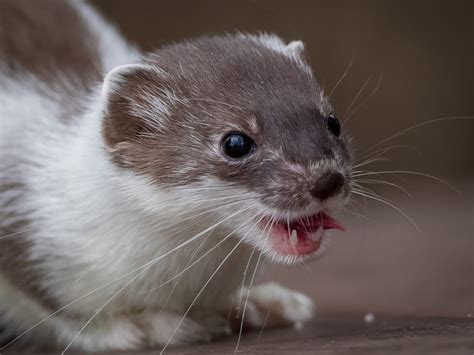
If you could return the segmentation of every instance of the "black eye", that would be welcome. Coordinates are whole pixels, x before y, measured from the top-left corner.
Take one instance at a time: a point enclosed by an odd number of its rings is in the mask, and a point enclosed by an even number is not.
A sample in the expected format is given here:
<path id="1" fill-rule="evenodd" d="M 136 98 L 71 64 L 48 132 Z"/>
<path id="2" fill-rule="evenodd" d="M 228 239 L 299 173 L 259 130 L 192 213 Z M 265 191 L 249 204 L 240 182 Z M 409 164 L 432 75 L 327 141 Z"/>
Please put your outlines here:
<path id="1" fill-rule="evenodd" d="M 339 120 L 332 114 L 328 116 L 327 121 L 328 128 L 331 133 L 337 137 L 340 135 L 341 131 L 341 126 Z"/>
<path id="2" fill-rule="evenodd" d="M 223 147 L 224 153 L 228 156 L 232 158 L 240 158 L 245 156 L 252 152 L 254 148 L 254 143 L 252 139 L 242 133 L 235 132 L 227 135 L 223 142 Z"/>

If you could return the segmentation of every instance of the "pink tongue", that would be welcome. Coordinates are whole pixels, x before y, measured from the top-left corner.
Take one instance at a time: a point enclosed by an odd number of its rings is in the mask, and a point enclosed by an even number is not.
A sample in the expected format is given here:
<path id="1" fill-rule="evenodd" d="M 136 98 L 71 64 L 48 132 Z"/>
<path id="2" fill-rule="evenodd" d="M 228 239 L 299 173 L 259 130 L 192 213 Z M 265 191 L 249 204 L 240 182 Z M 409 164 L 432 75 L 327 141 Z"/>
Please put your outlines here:
<path id="1" fill-rule="evenodd" d="M 324 230 L 337 229 L 341 231 L 345 231 L 345 228 L 337 221 L 326 214 L 322 212 L 318 214 L 307 218 L 306 218 L 296 223 L 290 227 L 299 231 L 311 233 L 315 232 L 322 226 Z"/>

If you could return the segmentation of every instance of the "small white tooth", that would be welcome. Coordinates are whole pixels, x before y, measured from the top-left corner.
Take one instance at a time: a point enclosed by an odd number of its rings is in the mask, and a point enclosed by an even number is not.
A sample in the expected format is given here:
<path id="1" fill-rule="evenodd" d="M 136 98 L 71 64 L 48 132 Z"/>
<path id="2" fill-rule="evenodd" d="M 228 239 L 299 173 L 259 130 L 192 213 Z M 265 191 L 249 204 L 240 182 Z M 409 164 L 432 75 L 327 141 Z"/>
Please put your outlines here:
<path id="1" fill-rule="evenodd" d="M 297 232 L 294 228 L 291 233 L 290 240 L 293 245 L 296 245 L 298 241 Z"/>

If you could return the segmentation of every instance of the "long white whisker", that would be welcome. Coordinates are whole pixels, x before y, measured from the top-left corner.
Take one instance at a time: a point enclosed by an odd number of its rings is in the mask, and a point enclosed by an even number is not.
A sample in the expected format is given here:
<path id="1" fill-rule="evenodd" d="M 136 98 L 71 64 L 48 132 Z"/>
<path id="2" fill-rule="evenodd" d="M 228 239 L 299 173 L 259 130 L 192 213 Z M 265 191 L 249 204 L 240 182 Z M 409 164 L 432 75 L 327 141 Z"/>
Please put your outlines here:
<path id="1" fill-rule="evenodd" d="M 400 190 L 406 194 L 407 196 L 411 198 L 412 196 L 406 189 L 402 187 L 397 184 L 389 182 L 384 180 L 368 179 L 356 179 L 353 181 L 357 182 L 371 184 L 381 184 L 394 187 Z"/>
<path id="2" fill-rule="evenodd" d="M 65 355 L 64 354 L 70 347 L 74 342 L 75 340 L 83 331 L 107 305 L 111 302 L 126 288 L 134 281 L 145 272 L 146 272 L 147 269 L 143 269 L 139 274 L 135 276 L 106 301 L 89 319 L 72 339 L 63 351 L 61 355 Z M 179 324 L 178 325 L 175 331 L 175 333 L 177 329 L 184 318 L 183 318 Z M 229 255 L 235 250 L 234 248 Z M 236 246 L 236 248 L 239 244 L 239 242 Z M 169 341 L 171 340 L 172 336 L 171 337 Z M 232 233 L 228 235 L 232 235 Z M 183 273 L 182 271 L 181 276 Z"/>
<path id="3" fill-rule="evenodd" d="M 375 162 L 386 161 L 390 160 L 389 159 L 384 157 L 374 157 L 374 158 L 366 160 L 366 161 L 360 163 L 353 166 L 352 168 L 354 169 L 358 168 L 371 164 Z"/>
<path id="4" fill-rule="evenodd" d="M 202 231 L 191 238 L 184 242 L 167 252 L 154 259 L 131 271 L 121 276 L 114 279 L 95 289 L 88 292 L 63 306 L 40 321 L 37 322 L 32 326 L 20 334 L 5 345 L 0 348 L 0 351 L 3 350 L 23 337 L 32 330 L 45 322 L 65 309 L 87 297 L 98 292 L 103 289 L 113 284 L 118 281 L 123 279 L 131 275 L 140 270 L 147 268 L 152 265 L 178 250 L 182 247 L 196 240 L 203 235 L 217 227 L 219 225 L 241 213 L 244 211 L 249 209 L 250 207 L 241 209 Z"/>
<path id="5" fill-rule="evenodd" d="M 386 138 L 372 146 L 368 148 L 368 150 L 372 149 L 386 142 L 402 135 L 412 130 L 420 127 L 426 125 L 443 121 L 455 119 L 474 119 L 474 116 L 452 116 L 450 117 L 445 117 L 431 120 L 419 123 L 402 130 Z"/>
<path id="6" fill-rule="evenodd" d="M 249 298 L 250 293 L 252 289 L 255 277 L 261 258 L 263 254 L 263 249 L 260 253 L 255 266 L 247 293 L 241 318 L 241 322 L 240 327 L 238 339 L 236 345 L 234 352 L 234 354 L 237 353 L 240 344 L 243 328 L 245 316 L 245 313 Z M 264 247 L 266 247 L 266 243 L 271 231 L 274 221 L 273 222 L 274 216 L 270 217 L 271 224 L 264 241 Z"/>
<path id="7" fill-rule="evenodd" d="M 146 291 L 147 293 L 153 291 L 162 287 L 171 282 L 178 277 L 182 275 L 188 270 L 191 268 L 217 248 L 223 243 L 232 237 L 234 233 L 240 229 L 242 227 L 248 224 L 248 222 L 244 222 L 246 223 L 242 224 L 235 230 L 230 233 L 205 253 L 193 262 L 178 273 L 171 278 L 167 280 L 159 285 L 155 287 L 150 290 Z M 259 219 L 261 220 L 263 217 Z"/>
<path id="8" fill-rule="evenodd" d="M 391 146 L 383 148 L 378 149 L 370 153 L 366 153 L 357 159 L 357 162 L 364 161 L 372 158 L 377 157 L 391 150 L 401 148 L 405 148 L 410 149 L 414 151 L 419 155 L 422 153 L 417 149 L 413 147 L 406 145 L 393 145 L 395 146 Z"/>
<path id="9" fill-rule="evenodd" d="M 424 173 L 415 171 L 395 170 L 393 171 L 385 171 L 367 172 L 363 172 L 354 174 L 353 177 L 358 177 L 372 175 L 393 174 L 401 174 L 416 175 L 421 176 L 432 179 L 436 181 L 446 185 L 452 189 L 454 191 L 460 195 L 462 195 L 462 193 L 452 185 L 446 181 L 440 178 Z"/>
<path id="10" fill-rule="evenodd" d="M 395 203 L 389 199 L 378 194 L 371 189 L 365 186 L 363 186 L 359 184 L 356 182 L 354 182 L 354 191 L 358 191 L 362 192 L 367 193 L 374 196 L 385 200 L 391 203 Z"/>
<path id="11" fill-rule="evenodd" d="M 344 209 L 345 211 L 354 215 L 360 218 L 362 218 L 370 221 L 374 221 L 374 220 L 366 216 L 353 211 L 347 207 L 344 207 Z"/>
<path id="12" fill-rule="evenodd" d="M 271 312 L 271 307 L 269 307 L 267 311 L 265 316 L 264 321 L 261 328 L 257 339 L 260 340 L 265 328 L 269 318 L 269 316 Z M 276 285 L 276 280 L 275 280 L 273 285 L 271 299 L 270 303 L 272 303 L 274 298 Z"/>
<path id="13" fill-rule="evenodd" d="M 245 282 L 250 264 L 257 247 L 255 247 L 257 246 L 253 247 L 247 263 L 242 275 L 242 278 L 241 289 L 243 289 L 245 285 Z M 241 305 L 243 298 L 243 296 L 241 292 L 240 294 L 239 303 L 237 307 L 238 311 L 239 313 L 241 309 Z M 263 230 L 263 234 L 265 234 L 268 226 L 269 228 L 271 221 L 271 217 L 266 224 Z"/>
<path id="14" fill-rule="evenodd" d="M 352 56 L 348 66 L 340 78 L 337 82 L 334 87 L 331 91 L 328 96 L 328 100 L 329 99 L 341 83 L 344 79 L 348 73 L 353 63 L 353 61 L 354 57 Z"/>
<path id="15" fill-rule="evenodd" d="M 175 329 L 169 338 L 167 342 L 163 348 L 160 352 L 160 355 L 163 354 L 166 349 L 169 345 L 174 336 L 184 320 L 187 316 L 199 297 L 213 278 L 228 259 L 239 246 L 243 243 L 245 236 L 249 234 L 257 225 L 256 223 L 253 228 L 236 244 L 222 261 L 211 275 L 203 286 L 199 291 L 187 309 L 178 323 Z"/>
<path id="16" fill-rule="evenodd" d="M 182 221 L 195 218 L 196 217 L 219 209 L 225 207 L 240 203 L 246 201 L 255 199 L 254 198 L 247 198 L 243 198 L 233 201 L 220 204 L 214 205 L 210 208 L 206 209 L 199 213 L 188 217 L 183 217 Z M 11 238 L 22 234 L 37 230 L 42 228 L 51 226 L 53 224 L 47 223 L 43 223 L 45 224 L 36 225 L 33 227 L 21 230 L 17 232 L 6 235 L 0 237 L 0 240 Z M 141 207 L 137 207 L 135 208 L 130 208 L 118 209 L 114 210 L 115 213 L 120 212 L 139 211 L 144 209 Z M 55 223 L 60 223 L 70 221 L 75 219 L 77 217 L 70 217 L 57 220 Z M 166 202 L 166 200 L 160 200 L 160 203 Z M 173 205 L 167 204 L 170 208 Z M 209 202 L 213 202 L 212 200 L 208 200 Z M 238 197 L 237 195 L 234 197 Z M 184 203 L 179 205 L 185 204 Z"/>
<path id="17" fill-rule="evenodd" d="M 70 341 L 61 353 L 61 355 L 64 355 L 67 351 L 70 348 L 77 338 L 85 329 L 97 316 L 107 305 L 111 302 L 126 288 L 145 272 L 146 272 L 146 269 L 142 269 L 141 272 L 136 275 L 117 291 L 101 306 L 97 309 L 97 310 L 86 322 L 79 330 L 76 334 Z"/>
<path id="18" fill-rule="evenodd" d="M 369 76 L 369 77 L 357 93 L 352 101 L 344 113 L 343 117 L 347 117 L 346 116 L 353 106 L 366 87 L 370 81 L 372 77 L 373 76 Z M 346 121 L 346 119 L 343 123 L 343 126 Z"/>
<path id="19" fill-rule="evenodd" d="M 158 286 L 151 290 L 155 290 L 168 283 L 175 279 L 177 276 L 178 278 L 176 282 L 173 286 L 166 299 L 162 306 L 161 306 L 159 311 L 158 314 L 161 314 L 168 304 L 171 297 L 174 293 L 180 282 L 186 270 L 188 270 L 193 264 L 191 264 L 192 261 L 206 241 L 209 236 L 210 235 L 206 236 L 193 253 L 187 262 L 184 269 L 181 272 L 177 274 L 172 278 L 166 281 L 165 283 Z"/>
<path id="20" fill-rule="evenodd" d="M 394 204 L 383 199 L 361 191 L 353 190 L 353 193 L 378 201 L 387 205 L 393 208 L 405 217 L 416 229 L 420 234 L 423 234 L 421 230 L 418 226 L 413 220 L 413 219 L 408 216 L 405 212 L 398 207 L 394 205 Z"/>
<path id="21" fill-rule="evenodd" d="M 343 126 L 349 121 L 350 117 L 354 115 L 360 107 L 361 107 L 378 91 L 380 84 L 382 80 L 382 76 L 381 76 L 378 81 L 375 88 L 374 89 L 369 95 L 366 99 L 365 99 L 350 113 L 347 116 L 343 122 L 342 126 Z"/>

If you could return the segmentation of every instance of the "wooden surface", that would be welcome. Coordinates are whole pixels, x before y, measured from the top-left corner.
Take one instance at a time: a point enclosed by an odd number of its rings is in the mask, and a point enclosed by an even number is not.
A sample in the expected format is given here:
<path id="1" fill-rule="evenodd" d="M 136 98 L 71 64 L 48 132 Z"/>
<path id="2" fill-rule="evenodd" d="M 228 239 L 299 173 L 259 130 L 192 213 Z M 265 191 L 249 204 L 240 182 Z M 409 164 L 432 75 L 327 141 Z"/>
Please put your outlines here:
<path id="1" fill-rule="evenodd" d="M 245 354 L 354 354 L 411 354 L 470 355 L 474 354 L 474 318 L 425 318 L 376 316 L 375 321 L 369 324 L 364 323 L 363 315 L 331 315 L 318 317 L 314 321 L 303 328 L 265 330 L 259 338 L 259 332 L 244 333 L 238 353 Z M 236 335 L 208 344 L 200 344 L 187 347 L 168 349 L 166 354 L 230 354 L 234 352 L 237 340 Z M 120 354 L 148 355 L 158 354 L 157 349 L 135 353 L 125 352 Z M 119 354 L 111 351 L 108 355 Z M 56 353 L 42 353 L 46 355 L 51 355 Z M 72 355 L 80 353 L 67 352 Z M 13 354 L 13 352 L 8 352 L 4 354 Z"/>
<path id="2" fill-rule="evenodd" d="M 474 318 L 403 318 L 377 317 L 373 323 L 367 324 L 363 321 L 363 316 L 321 316 L 302 329 L 280 329 L 264 331 L 259 339 L 259 332 L 245 334 L 239 348 L 239 353 L 252 354 L 299 354 L 303 353 L 332 354 L 467 354 L 472 355 L 474 351 Z M 231 337 L 216 343 L 171 350 L 168 354 L 216 354 L 233 353 L 236 345 L 236 337 Z"/>

